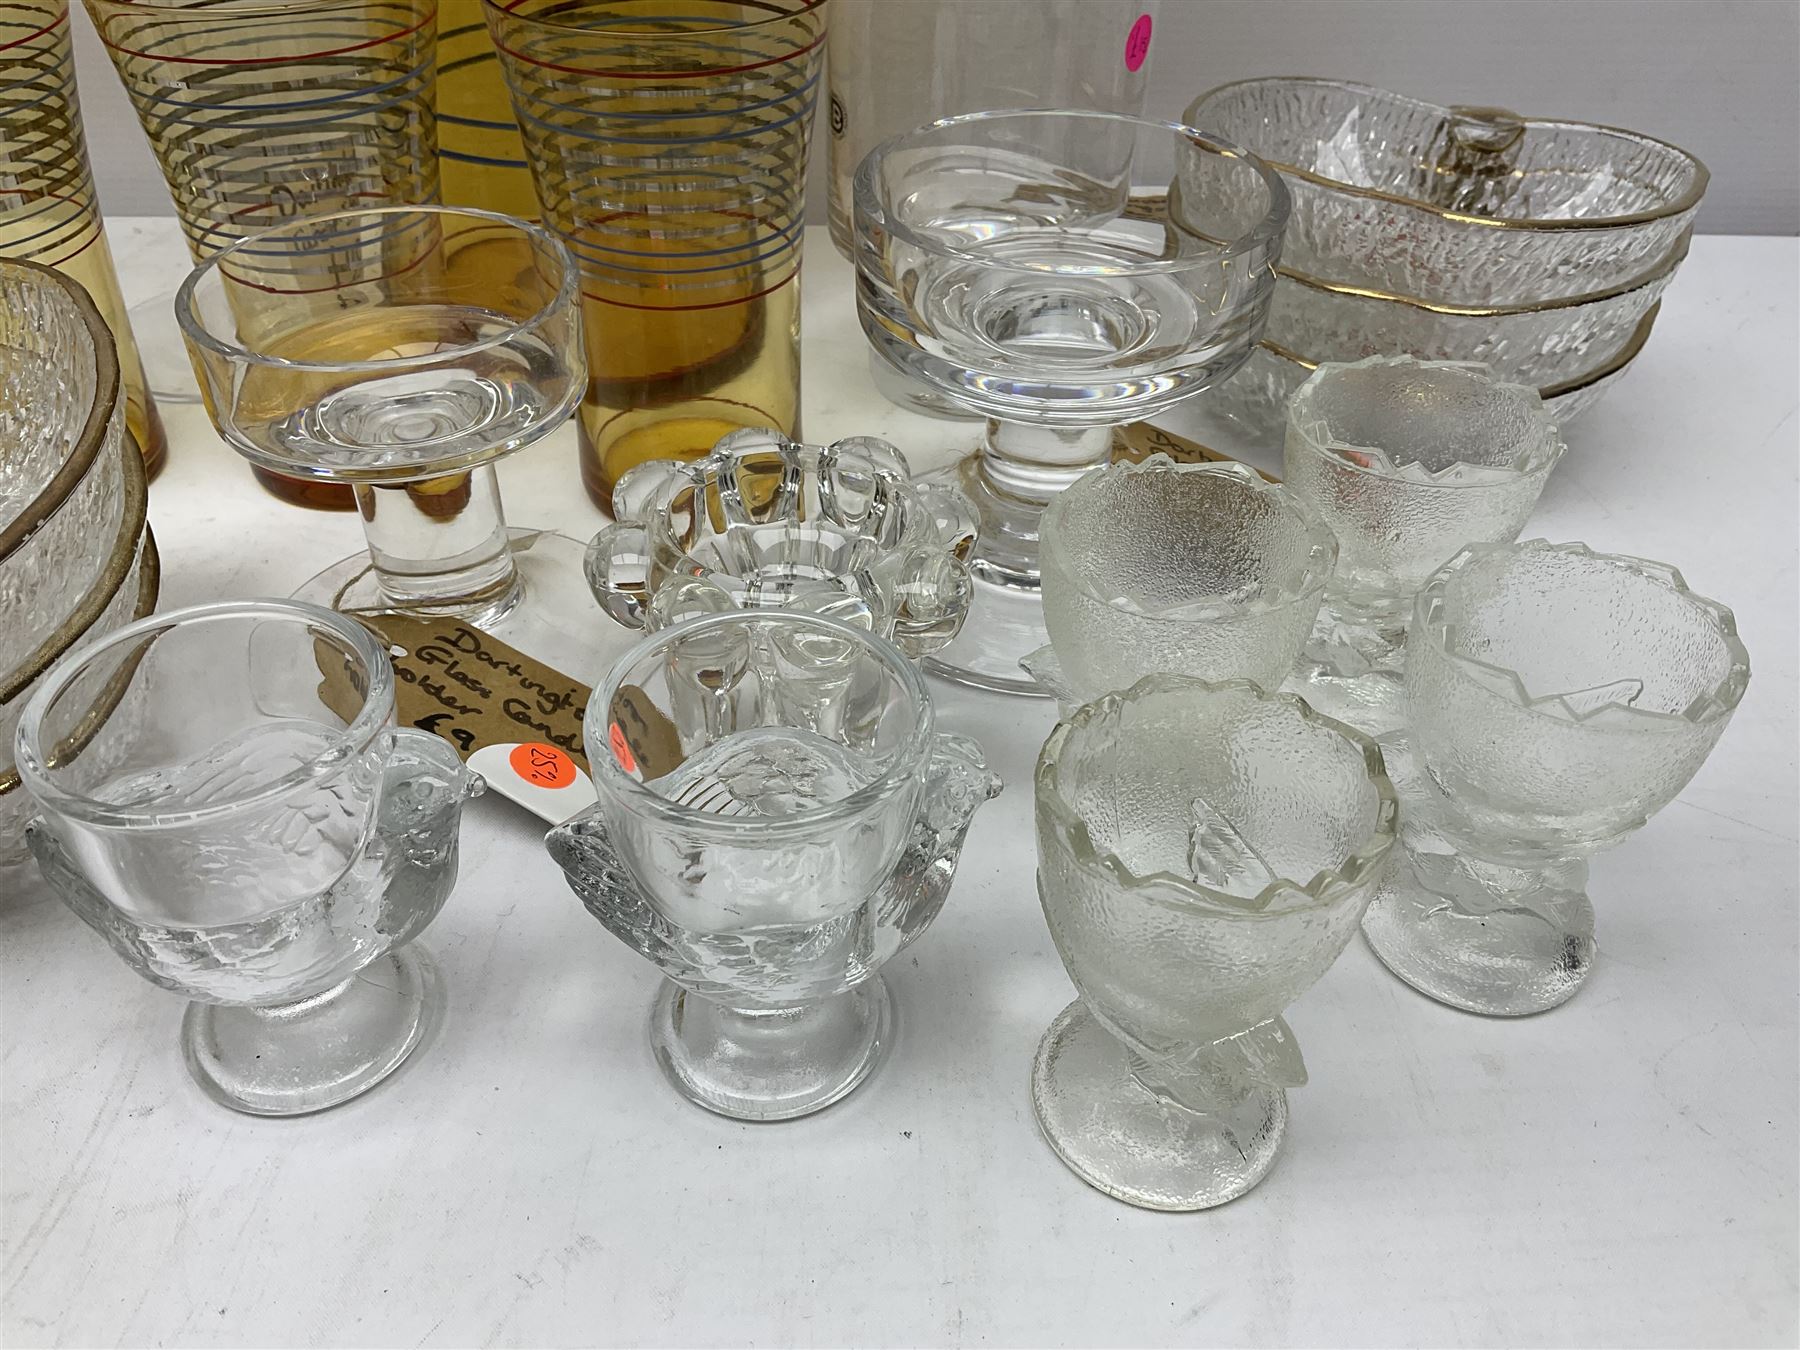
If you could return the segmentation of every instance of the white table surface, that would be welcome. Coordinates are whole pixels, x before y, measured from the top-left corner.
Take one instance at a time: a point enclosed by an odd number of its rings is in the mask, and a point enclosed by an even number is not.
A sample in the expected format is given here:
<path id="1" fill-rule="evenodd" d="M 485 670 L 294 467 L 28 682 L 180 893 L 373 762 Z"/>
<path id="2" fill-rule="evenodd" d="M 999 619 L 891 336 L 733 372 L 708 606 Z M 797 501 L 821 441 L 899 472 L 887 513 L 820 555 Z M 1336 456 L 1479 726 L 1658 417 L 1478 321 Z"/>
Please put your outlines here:
<path id="1" fill-rule="evenodd" d="M 937 686 L 942 724 L 979 735 L 1009 786 L 977 819 L 951 899 L 934 930 L 889 969 L 900 1034 L 885 1066 L 847 1102 L 802 1122 L 756 1127 L 714 1117 L 677 1099 L 651 1063 L 644 1019 L 659 976 L 585 914 L 540 846 L 541 824 L 491 795 L 468 810 L 460 886 L 425 938 L 443 966 L 452 1002 L 443 1033 L 393 1080 L 346 1107 L 297 1121 L 254 1120 L 216 1107 L 188 1078 L 176 1046 L 181 1002 L 135 976 L 28 872 L 0 878 L 2 1336 L 8 1344 L 870 1344 L 1536 1343 L 1795 1344 L 1797 1291 L 1796 299 L 1795 239 L 1698 238 L 1637 368 L 1572 434 L 1531 532 L 1664 559 L 1736 610 L 1755 672 L 1733 727 L 1683 796 L 1591 871 L 1601 953 L 1588 986 L 1564 1009 L 1523 1021 L 1486 1021 L 1431 1003 L 1391 978 L 1359 941 L 1288 1014 L 1311 1069 L 1276 1169 L 1250 1196 L 1213 1212 L 1174 1217 L 1134 1211 L 1079 1183 L 1040 1140 L 1027 1103 L 1028 1068 L 1039 1035 L 1072 995 L 1034 898 L 1029 774 L 1051 707 Z M 285 592 L 360 542 L 355 519 L 290 509 L 261 494 L 194 405 L 165 408 L 172 455 L 150 498 L 164 561 L 163 605 Z M 809 439 L 887 433 L 924 465 L 973 438 L 968 427 L 909 418 L 872 394 L 843 264 L 818 229 L 808 241 L 805 418 Z M 569 430 L 502 466 L 511 518 L 587 536 L 601 521 L 577 488 Z M 186 266 L 172 221 L 118 220 L 112 237 L 132 299 L 172 286 Z"/>

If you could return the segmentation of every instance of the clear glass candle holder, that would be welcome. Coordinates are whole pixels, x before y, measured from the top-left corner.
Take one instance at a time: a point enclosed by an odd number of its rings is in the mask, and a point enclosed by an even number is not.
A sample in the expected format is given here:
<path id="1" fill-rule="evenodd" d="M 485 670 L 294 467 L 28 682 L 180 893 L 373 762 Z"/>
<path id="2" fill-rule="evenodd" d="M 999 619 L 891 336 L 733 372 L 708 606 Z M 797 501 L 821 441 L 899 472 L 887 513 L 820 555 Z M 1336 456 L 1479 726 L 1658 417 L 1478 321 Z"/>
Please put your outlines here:
<path id="1" fill-rule="evenodd" d="M 434 919 L 455 882 L 461 806 L 483 786 L 438 737 L 394 726 L 394 672 L 380 641 L 355 621 L 298 601 L 250 601 L 200 606 L 147 618 L 73 652 L 50 671 L 24 711 L 17 737 L 19 772 L 39 811 L 27 835 L 44 878 L 146 980 L 191 999 L 180 1037 L 189 1070 L 214 1100 L 253 1115 L 293 1115 L 330 1107 L 366 1091 L 398 1068 L 437 1023 L 445 1000 L 436 967 L 414 939 Z M 91 711 L 111 698 L 119 709 L 96 725 Z"/>
<path id="2" fill-rule="evenodd" d="M 709 615 L 654 634 L 620 660 L 586 712 L 586 726 L 597 805 L 549 833 L 548 848 L 591 914 L 667 977 L 651 1011 L 651 1048 L 670 1082 L 688 1099 L 721 1115 L 775 1121 L 810 1113 L 841 1099 L 866 1078 L 892 1041 L 889 999 L 878 969 L 923 932 L 946 898 L 971 815 L 1001 787 L 972 740 L 934 732 L 932 705 L 918 668 L 892 643 L 836 618 L 788 610 Z"/>
<path id="3" fill-rule="evenodd" d="M 1296 393 L 1288 406 L 1284 463 L 1286 484 L 1316 510 L 1337 538 L 1339 557 L 1298 674 L 1300 692 L 1336 715 L 1349 716 L 1359 704 L 1383 698 L 1397 707 L 1399 673 L 1414 595 L 1428 577 L 1467 544 L 1510 542 L 1517 538 L 1566 447 L 1537 390 L 1496 379 L 1480 366 L 1375 356 L 1354 364 L 1323 364 Z M 1350 690 L 1344 683 L 1366 676 L 1378 677 Z"/>
<path id="4" fill-rule="evenodd" d="M 1364 923 L 1375 953 L 1403 980 L 1440 1001 L 1480 1014 L 1515 1015 L 1544 1011 L 1572 997 L 1592 969 L 1595 917 L 1586 890 L 1588 856 L 1621 841 L 1677 795 L 1705 761 L 1746 690 L 1750 667 L 1730 610 L 1691 592 L 1677 571 L 1661 563 L 1536 540 L 1516 545 L 1472 545 L 1433 575 L 1417 596 L 1406 666 L 1407 746 L 1393 758 L 1406 809 L 1403 852 Z"/>
<path id="5" fill-rule="evenodd" d="M 1305 1066 L 1281 1012 L 1320 977 L 1351 939 L 1387 862 L 1398 810 L 1378 749 L 1361 734 L 1315 713 L 1300 699 L 1237 682 L 1216 684 L 1157 674 L 1084 706 L 1057 726 L 1043 748 L 1035 774 L 1039 896 L 1056 946 L 1080 996 L 1051 1025 L 1038 1049 L 1031 1081 L 1036 1116 L 1052 1148 L 1083 1180 L 1118 1199 L 1149 1209 L 1194 1210 L 1221 1204 L 1251 1190 L 1272 1167 L 1287 1125 L 1286 1089 L 1306 1082 Z"/>
<path id="6" fill-rule="evenodd" d="M 1018 661 L 1045 643 L 1038 541 L 1043 511 L 1058 493 L 1110 459 L 1115 426 L 1152 416 L 1231 377 L 1248 359 L 1266 319 L 1289 201 L 1279 178 L 1254 157 L 1186 125 L 1095 111 L 1039 109 L 949 116 L 883 143 L 862 160 L 854 183 L 857 301 L 862 329 L 882 359 L 929 390 L 989 419 L 983 446 L 948 473 L 978 507 L 981 531 L 970 562 L 977 582 L 972 619 L 958 639 L 926 661 L 936 674 L 1005 693 L 1043 694 Z"/>
<path id="7" fill-rule="evenodd" d="M 652 461 L 624 475 L 614 495 L 615 524 L 598 533 L 588 547 L 588 581 L 602 607 L 622 624 L 657 631 L 683 618 L 735 609 L 800 609 L 833 614 L 889 638 L 914 658 L 937 650 L 956 637 L 968 612 L 972 585 L 965 560 L 976 534 L 973 506 L 947 484 L 912 484 L 906 461 L 892 445 L 872 437 L 849 438 L 824 447 L 799 444 L 768 428 L 732 432 L 699 462 Z"/>
<path id="8" fill-rule="evenodd" d="M 1137 464 L 1121 463 L 1092 473 L 1054 499 L 1044 513 L 1041 545 L 1043 610 L 1051 646 L 1027 656 L 1024 667 L 1068 708 L 1131 685 L 1146 674 L 1164 671 L 1213 681 L 1243 679 L 1270 689 L 1280 685 L 1312 628 L 1338 549 L 1317 514 L 1293 493 L 1241 464 L 1180 464 L 1156 454 Z"/>

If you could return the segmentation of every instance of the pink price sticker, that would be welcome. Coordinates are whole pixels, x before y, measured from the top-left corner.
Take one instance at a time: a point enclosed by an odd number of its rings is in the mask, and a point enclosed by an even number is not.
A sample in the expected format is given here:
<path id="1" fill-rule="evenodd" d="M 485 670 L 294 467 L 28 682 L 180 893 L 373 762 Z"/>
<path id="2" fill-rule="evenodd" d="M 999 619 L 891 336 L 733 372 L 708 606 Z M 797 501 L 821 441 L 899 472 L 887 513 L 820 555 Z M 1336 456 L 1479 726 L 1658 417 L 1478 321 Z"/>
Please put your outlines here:
<path id="1" fill-rule="evenodd" d="M 1127 35 L 1124 52 L 1124 59 L 1127 70 L 1135 73 L 1141 68 L 1147 58 L 1152 36 L 1153 20 L 1149 13 L 1139 15 Z"/>

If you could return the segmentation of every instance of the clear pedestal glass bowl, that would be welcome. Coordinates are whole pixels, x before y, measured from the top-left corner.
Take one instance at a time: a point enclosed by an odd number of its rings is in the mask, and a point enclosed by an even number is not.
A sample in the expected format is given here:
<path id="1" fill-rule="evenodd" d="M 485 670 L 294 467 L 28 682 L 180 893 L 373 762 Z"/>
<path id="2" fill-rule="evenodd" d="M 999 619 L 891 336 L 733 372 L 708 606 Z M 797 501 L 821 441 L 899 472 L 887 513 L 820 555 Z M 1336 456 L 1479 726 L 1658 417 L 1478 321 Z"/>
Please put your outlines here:
<path id="1" fill-rule="evenodd" d="M 1058 492 L 1110 458 L 1113 426 L 1151 416 L 1231 376 L 1247 359 L 1266 317 L 1287 206 L 1280 180 L 1252 157 L 1189 126 L 1094 111 L 996 111 L 946 118 L 886 142 L 863 160 L 855 179 L 857 302 L 864 333 L 884 359 L 927 387 L 990 419 L 983 447 L 950 473 L 978 508 L 981 532 L 970 562 L 977 581 L 973 618 L 956 641 L 928 659 L 934 673 L 1007 692 L 1042 692 L 1018 670 L 1018 660 L 1044 643 L 1037 548 L 1041 513 Z"/>
<path id="2" fill-rule="evenodd" d="M 380 1082 L 414 1051 L 441 1015 L 444 995 L 433 963 L 412 940 L 435 918 L 455 880 L 461 806 L 482 786 L 444 742 L 421 731 L 394 728 L 394 673 L 375 636 L 350 619 L 299 602 L 251 601 L 201 606 L 145 619 L 71 653 L 48 674 L 28 705 L 18 729 L 18 770 L 40 813 L 27 832 L 31 848 L 51 888 L 144 978 L 191 999 L 181 1042 L 190 1071 L 211 1097 L 237 1110 L 264 1115 L 299 1115 L 343 1102 Z M 90 710 L 120 683 L 126 686 L 119 711 L 96 728 Z"/>
<path id="3" fill-rule="evenodd" d="M 1407 746 L 1394 758 L 1405 807 L 1404 849 L 1364 923 L 1376 954 L 1402 979 L 1438 1000 L 1480 1014 L 1515 1015 L 1544 1011 L 1571 997 L 1592 970 L 1594 915 L 1585 888 L 1589 855 L 1618 843 L 1676 796 L 1698 770 L 1724 730 L 1749 681 L 1748 659 L 1729 609 L 1690 592 L 1679 573 L 1661 563 L 1540 541 L 1469 547 L 1438 571 L 1418 593 L 1406 658 Z"/>
<path id="4" fill-rule="evenodd" d="M 780 1120 L 808 1114 L 843 1098 L 867 1077 L 890 1045 L 894 1027 L 880 967 L 919 936 L 943 906 L 972 814 L 1000 788 L 972 740 L 934 732 L 931 703 L 918 668 L 891 643 L 839 619 L 791 610 L 737 611 L 698 618 L 654 634 L 621 659 L 585 714 L 597 805 L 549 832 L 547 847 L 592 915 L 667 977 L 651 1011 L 651 1045 L 659 1064 L 679 1093 L 709 1110 L 744 1120 Z"/>
<path id="5" fill-rule="evenodd" d="M 1287 264 L 1317 278 L 1452 305 L 1528 305 L 1620 286 L 1644 275 L 1673 252 L 1691 227 L 1709 177 L 1697 159 L 1672 145 L 1628 131 L 1582 123 L 1518 117 L 1502 110 L 1442 107 L 1372 87 L 1339 80 L 1273 77 L 1241 81 L 1214 89 L 1190 105 L 1186 118 L 1263 157 L 1281 174 L 1294 200 L 1285 246 Z"/>
<path id="6" fill-rule="evenodd" d="M 1396 801 L 1374 744 L 1287 695 L 1272 695 L 1240 681 L 1220 685 L 1158 674 L 1079 709 L 1053 731 L 1039 758 L 1035 780 L 1039 895 L 1054 941 L 1080 997 L 1056 1019 L 1039 1046 L 1031 1080 L 1036 1116 L 1053 1149 L 1084 1181 L 1126 1202 L 1150 1209 L 1193 1210 L 1224 1203 L 1256 1186 L 1273 1164 L 1287 1123 L 1286 1089 L 1306 1082 L 1305 1067 L 1281 1012 L 1320 977 L 1351 939 L 1388 858 L 1396 824 Z"/>
<path id="7" fill-rule="evenodd" d="M 252 234 L 208 258 L 181 284 L 176 310 L 213 424 L 238 453 L 279 476 L 352 485 L 368 548 L 326 569 L 300 589 L 300 596 L 349 611 L 391 611 L 461 620 L 552 666 L 591 681 L 628 642 L 595 611 L 583 577 L 581 544 L 549 531 L 508 530 L 493 464 L 556 431 L 577 407 L 585 384 L 578 270 L 565 244 L 536 224 L 474 209 L 419 204 L 308 216 Z M 512 260 L 500 281 L 492 269 L 495 255 Z"/>
<path id="8" fill-rule="evenodd" d="M 1296 672 L 1301 693 L 1321 709 L 1371 731 L 1388 730 L 1358 719 L 1371 700 L 1389 705 L 1390 721 L 1398 722 L 1398 676 L 1414 594 L 1427 577 L 1467 544 L 1510 542 L 1519 535 L 1565 448 L 1558 429 L 1536 392 L 1466 365 L 1377 357 L 1353 364 L 1321 366 L 1289 403 L 1284 460 L 1285 484 L 1319 514 L 1336 538 L 1339 556 L 1314 630 Z"/>
<path id="9" fill-rule="evenodd" d="M 911 484 L 905 460 L 893 446 L 873 438 L 852 438 L 823 447 L 799 444 L 770 429 L 733 432 L 697 462 L 652 461 L 626 473 L 615 492 L 615 524 L 599 532 L 588 547 L 588 581 L 602 607 L 623 625 L 656 631 L 687 616 L 738 609 L 797 609 L 830 613 L 892 640 L 911 657 L 926 655 L 956 638 L 968 611 L 973 586 L 965 562 L 977 528 L 971 503 L 947 484 Z"/>
<path id="10" fill-rule="evenodd" d="M 1210 680 L 1244 679 L 1271 689 L 1281 683 L 1312 629 L 1338 549 L 1318 514 L 1287 489 L 1241 464 L 1178 464 L 1161 454 L 1094 472 L 1054 499 L 1042 518 L 1043 609 L 1051 645 L 1027 657 L 1026 668 L 1068 708 L 1131 685 L 1147 673 L 1168 672 Z"/>

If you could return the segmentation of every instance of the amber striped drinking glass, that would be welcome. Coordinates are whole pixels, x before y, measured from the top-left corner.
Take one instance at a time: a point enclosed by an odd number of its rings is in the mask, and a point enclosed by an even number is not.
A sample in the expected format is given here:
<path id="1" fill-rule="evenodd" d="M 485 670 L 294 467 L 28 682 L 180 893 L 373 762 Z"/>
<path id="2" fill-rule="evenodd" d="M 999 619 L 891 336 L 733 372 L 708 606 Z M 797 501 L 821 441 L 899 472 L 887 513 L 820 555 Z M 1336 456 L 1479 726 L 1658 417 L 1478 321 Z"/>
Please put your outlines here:
<path id="1" fill-rule="evenodd" d="M 166 446 L 164 431 L 141 367 L 99 211 L 76 92 L 67 0 L 0 0 L 0 255 L 49 265 L 80 283 L 92 298 L 114 336 L 126 393 L 126 426 L 152 474 L 161 466 Z"/>
<path id="2" fill-rule="evenodd" d="M 627 469 L 648 459 L 699 458 L 730 430 L 765 425 L 796 436 L 799 417 L 799 276 L 807 154 L 823 59 L 825 0 L 484 0 L 547 224 L 567 241 L 582 271 L 590 385 L 580 411 L 583 482 L 599 506 L 610 510 L 613 485 Z"/>
<path id="3" fill-rule="evenodd" d="M 88 8 L 168 182 L 193 260 L 200 263 L 240 238 L 294 218 L 360 207 L 436 201 L 439 190 L 433 90 L 437 0 L 89 0 Z M 284 478 L 259 468 L 256 476 L 277 496 L 306 505 L 349 508 L 351 495 L 345 486 Z"/>

